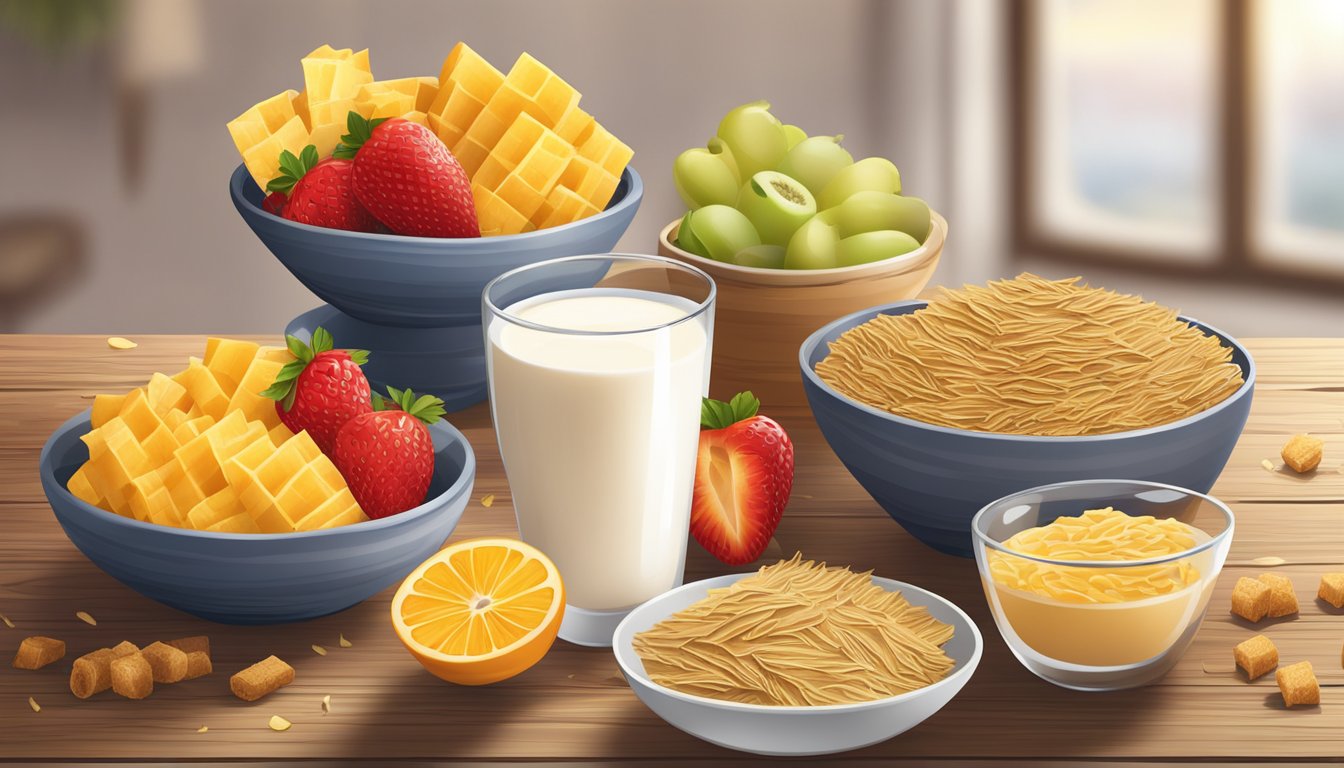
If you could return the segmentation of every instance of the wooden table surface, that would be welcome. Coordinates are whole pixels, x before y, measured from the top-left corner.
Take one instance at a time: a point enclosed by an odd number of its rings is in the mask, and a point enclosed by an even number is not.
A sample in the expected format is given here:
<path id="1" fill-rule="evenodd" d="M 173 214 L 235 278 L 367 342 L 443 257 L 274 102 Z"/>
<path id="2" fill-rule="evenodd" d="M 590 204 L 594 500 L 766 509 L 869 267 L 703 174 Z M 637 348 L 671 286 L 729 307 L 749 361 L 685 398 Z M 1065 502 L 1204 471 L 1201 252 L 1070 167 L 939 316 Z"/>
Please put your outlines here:
<path id="1" fill-rule="evenodd" d="M 45 502 L 36 473 L 39 449 L 52 430 L 100 392 L 127 390 L 156 370 L 177 370 L 204 346 L 200 336 L 139 337 L 139 349 L 114 352 L 101 336 L 0 336 L 0 611 L 16 625 L 0 628 L 0 761 L 65 763 L 365 760 L 375 764 L 445 761 L 517 763 L 774 764 L 700 742 L 657 719 L 628 689 L 609 651 L 558 643 L 540 664 L 517 678 L 484 688 L 457 687 L 432 678 L 399 646 L 387 618 L 391 589 L 349 611 L 310 622 L 276 627 L 229 627 L 198 620 L 141 597 L 94 567 L 67 541 Z M 1344 339 L 1245 339 L 1260 369 L 1254 405 L 1247 428 L 1213 492 L 1232 505 L 1238 517 L 1235 541 L 1202 629 L 1183 661 L 1159 683 L 1144 689 L 1104 694 L 1069 692 L 1034 678 L 1011 657 L 988 612 L 973 561 L 937 554 L 905 535 L 855 483 L 829 451 L 805 410 L 774 410 L 798 446 L 795 491 L 776 537 L 782 552 L 794 552 L 925 586 L 960 604 L 978 624 L 987 644 L 979 669 L 961 694 L 939 714 L 895 740 L 826 760 L 840 764 L 1032 765 L 1046 759 L 1101 763 L 1296 762 L 1344 757 L 1344 615 L 1313 599 L 1319 573 L 1344 567 Z M 203 632 L 213 639 L 215 675 L 161 689 L 139 703 L 107 693 L 81 702 L 66 687 L 72 658 L 127 638 L 139 644 Z M 484 404 L 449 416 L 473 444 L 479 465 L 474 497 L 453 538 L 515 533 L 512 505 Z M 1231 670 L 1231 647 L 1260 630 L 1276 641 L 1285 663 L 1310 658 L 1324 687 L 1320 707 L 1284 710 L 1272 674 L 1248 685 Z M 1301 615 L 1253 629 L 1226 611 L 1235 578 L 1265 570 L 1250 561 L 1271 555 L 1288 561 L 1276 570 L 1293 578 L 1302 601 Z M 245 704 L 228 693 L 229 674 L 269 653 L 284 657 L 298 669 L 296 683 L 258 702 Z M 1306 478 L 1263 468 L 1289 435 L 1307 430 L 1327 440 L 1326 462 Z M 8 658 L 28 634 L 47 634 L 67 641 L 67 659 L 39 672 L 9 669 Z M 687 581 L 729 571 L 691 543 Z M 269 731 L 266 721 L 276 713 L 295 723 L 289 732 Z M 96 616 L 96 628 L 77 620 L 77 610 Z M 314 642 L 330 649 L 324 658 L 309 649 Z M 337 647 L 340 633 L 354 643 L 348 650 Z M 29 710 L 30 695 L 43 706 L 39 714 Z M 319 705 L 330 694 L 330 715 Z"/>

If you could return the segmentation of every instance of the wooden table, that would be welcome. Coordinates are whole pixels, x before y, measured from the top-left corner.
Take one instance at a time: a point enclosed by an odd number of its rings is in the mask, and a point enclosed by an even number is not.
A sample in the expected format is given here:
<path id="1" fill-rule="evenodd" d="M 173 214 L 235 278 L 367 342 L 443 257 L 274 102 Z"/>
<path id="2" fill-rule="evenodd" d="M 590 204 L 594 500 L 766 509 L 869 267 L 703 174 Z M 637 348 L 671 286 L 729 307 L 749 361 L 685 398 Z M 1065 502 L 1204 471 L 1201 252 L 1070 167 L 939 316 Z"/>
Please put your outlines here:
<path id="1" fill-rule="evenodd" d="M 296 625 L 257 628 L 210 625 L 141 597 L 96 569 L 67 541 L 48 509 L 37 479 L 38 450 L 52 430 L 101 391 L 126 391 L 156 370 L 175 370 L 204 346 L 201 337 L 140 337 L 138 350 L 114 351 L 95 336 L 0 336 L 0 609 L 17 627 L 0 626 L 0 655 L 6 659 L 28 633 L 66 639 L 71 652 L 63 662 L 37 672 L 0 668 L 0 761 L 85 762 L 365 760 L 377 764 L 429 761 L 578 764 L 635 762 L 652 767 L 694 760 L 710 764 L 775 764 L 701 743 L 657 719 L 628 690 L 609 651 L 558 644 L 538 666 L 513 680 L 485 688 L 454 687 L 428 675 L 398 644 L 386 618 L 391 590 L 344 613 Z M 1344 340 L 1264 339 L 1246 341 L 1260 368 L 1251 421 L 1213 493 L 1233 505 L 1238 517 L 1234 544 L 1202 630 L 1184 660 L 1161 682 L 1145 689 L 1106 694 L 1074 693 L 1039 681 L 1013 660 L 988 613 L 972 561 L 936 554 L 910 538 L 860 489 L 831 454 L 805 411 L 773 411 L 792 433 L 798 451 L 795 493 L 776 537 L 781 548 L 929 587 L 961 605 L 979 625 L 987 642 L 980 668 L 959 697 L 929 721 L 893 741 L 829 759 L 846 765 L 930 764 L 1031 765 L 1048 758 L 1114 764 L 1143 763 L 1338 760 L 1344 755 L 1344 615 L 1313 599 L 1320 572 L 1344 569 Z M 212 636 L 217 673 L 203 680 L 163 687 L 147 700 L 132 703 L 108 693 L 80 702 L 66 688 L 71 658 L 127 638 L 138 643 L 200 633 Z M 477 489 L 454 538 L 514 533 L 514 516 L 486 407 L 479 406 L 450 416 L 472 441 L 478 460 Z M 1248 685 L 1231 670 L 1231 647 L 1259 630 L 1275 640 L 1285 662 L 1312 659 L 1324 688 L 1320 707 L 1287 711 L 1270 675 Z M 1265 570 L 1250 561 L 1267 556 L 1282 557 L 1302 599 L 1301 616 L 1253 628 L 1228 615 L 1229 592 L 1236 577 Z M 228 674 L 272 652 L 295 664 L 297 682 L 260 702 L 245 704 L 228 694 Z M 1263 468 L 1289 435 L 1307 430 L 1327 439 L 1326 463 L 1307 478 Z M 687 580 L 727 571 L 691 543 Z M 272 732 L 266 722 L 275 713 L 295 723 L 289 732 Z M 99 620 L 93 628 L 74 617 L 82 609 Z M 349 650 L 336 647 L 339 633 L 354 642 Z M 314 642 L 330 649 L 324 658 L 309 649 Z M 331 714 L 320 711 L 324 695 L 331 695 Z M 43 706 L 39 714 L 29 710 L 29 695 Z"/>

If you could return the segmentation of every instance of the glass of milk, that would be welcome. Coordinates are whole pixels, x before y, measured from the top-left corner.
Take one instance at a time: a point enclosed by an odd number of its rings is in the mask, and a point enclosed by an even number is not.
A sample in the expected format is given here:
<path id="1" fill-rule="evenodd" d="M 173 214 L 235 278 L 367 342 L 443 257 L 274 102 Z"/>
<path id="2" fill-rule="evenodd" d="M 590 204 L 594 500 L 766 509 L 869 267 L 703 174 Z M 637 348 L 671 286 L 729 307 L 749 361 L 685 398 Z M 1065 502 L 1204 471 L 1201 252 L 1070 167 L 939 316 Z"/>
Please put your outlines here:
<path id="1" fill-rule="evenodd" d="M 482 297 L 492 415 L 522 539 L 543 551 L 556 563 L 564 583 L 567 603 L 560 638 L 582 645 L 609 646 L 616 625 L 632 608 L 682 583 L 698 439 L 700 404 L 708 389 L 715 293 L 714 280 L 694 266 L 655 256 L 610 254 L 555 259 L 506 272 L 486 286 Z"/>

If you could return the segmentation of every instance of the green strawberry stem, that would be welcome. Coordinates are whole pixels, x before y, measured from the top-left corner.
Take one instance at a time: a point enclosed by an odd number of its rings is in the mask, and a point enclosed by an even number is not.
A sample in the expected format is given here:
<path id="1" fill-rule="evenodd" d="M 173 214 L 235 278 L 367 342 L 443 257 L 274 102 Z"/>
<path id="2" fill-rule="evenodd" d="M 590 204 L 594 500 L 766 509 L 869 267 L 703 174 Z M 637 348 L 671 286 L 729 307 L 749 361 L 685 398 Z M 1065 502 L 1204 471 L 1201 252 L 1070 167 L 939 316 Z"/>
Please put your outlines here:
<path id="1" fill-rule="evenodd" d="M 295 359 L 287 363 L 283 366 L 270 387 L 260 393 L 262 397 L 281 402 L 286 413 L 292 409 L 297 390 L 295 386 L 296 380 L 306 367 L 317 355 L 334 349 L 334 338 L 325 328 L 319 326 L 313 333 L 309 344 L 292 335 L 286 336 L 286 346 Z M 365 350 L 350 349 L 344 350 L 356 364 L 361 366 L 368 362 L 369 352 Z"/>
<path id="2" fill-rule="evenodd" d="M 389 396 L 385 397 L 377 393 L 373 394 L 373 406 L 375 411 L 401 410 L 429 425 L 439 421 L 446 413 L 443 400 L 431 395 L 418 396 L 410 389 L 399 390 L 389 385 L 387 389 Z"/>
<path id="3" fill-rule="evenodd" d="M 288 150 L 283 150 L 279 157 L 279 163 L 280 175 L 273 179 L 267 184 L 266 191 L 288 194 L 299 180 L 320 161 L 316 146 L 310 144 L 305 147 L 297 157 Z"/>
<path id="4" fill-rule="evenodd" d="M 348 133 L 342 136 L 340 142 L 333 152 L 333 157 L 344 159 L 353 159 L 358 151 L 371 136 L 373 130 L 389 118 L 366 119 L 356 111 L 349 111 L 347 118 L 347 127 Z"/>
<path id="5" fill-rule="evenodd" d="M 705 429 L 722 429 L 744 420 L 754 417 L 758 411 L 761 402 L 748 390 L 737 394 L 727 403 L 709 398 L 702 398 L 701 427 Z"/>

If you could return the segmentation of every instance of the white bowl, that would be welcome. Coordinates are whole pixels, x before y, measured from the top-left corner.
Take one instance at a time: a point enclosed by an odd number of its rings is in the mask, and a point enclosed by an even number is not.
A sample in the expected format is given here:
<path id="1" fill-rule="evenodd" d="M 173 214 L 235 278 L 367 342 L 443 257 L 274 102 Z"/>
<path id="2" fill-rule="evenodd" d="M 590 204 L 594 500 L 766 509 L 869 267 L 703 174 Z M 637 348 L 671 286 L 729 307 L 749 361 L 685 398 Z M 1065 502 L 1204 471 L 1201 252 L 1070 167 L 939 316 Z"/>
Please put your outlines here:
<path id="1" fill-rule="evenodd" d="M 726 587 L 751 573 L 729 575 L 691 583 L 664 593 L 633 610 L 616 629 L 612 648 L 625 678 L 640 700 L 662 719 L 697 738 L 730 749 L 770 756 L 797 756 L 830 754 L 855 749 L 885 741 L 914 727 L 941 709 L 962 689 L 978 665 L 983 649 L 982 637 L 973 621 L 954 604 L 931 592 L 891 579 L 873 577 L 874 584 L 888 591 L 900 591 L 912 605 L 926 607 L 932 616 L 954 627 L 954 636 L 943 647 L 956 664 L 943 680 L 918 690 L 870 702 L 820 706 L 768 706 L 724 701 L 682 693 L 651 682 L 632 643 L 634 635 L 706 597 L 710 589 Z"/>

